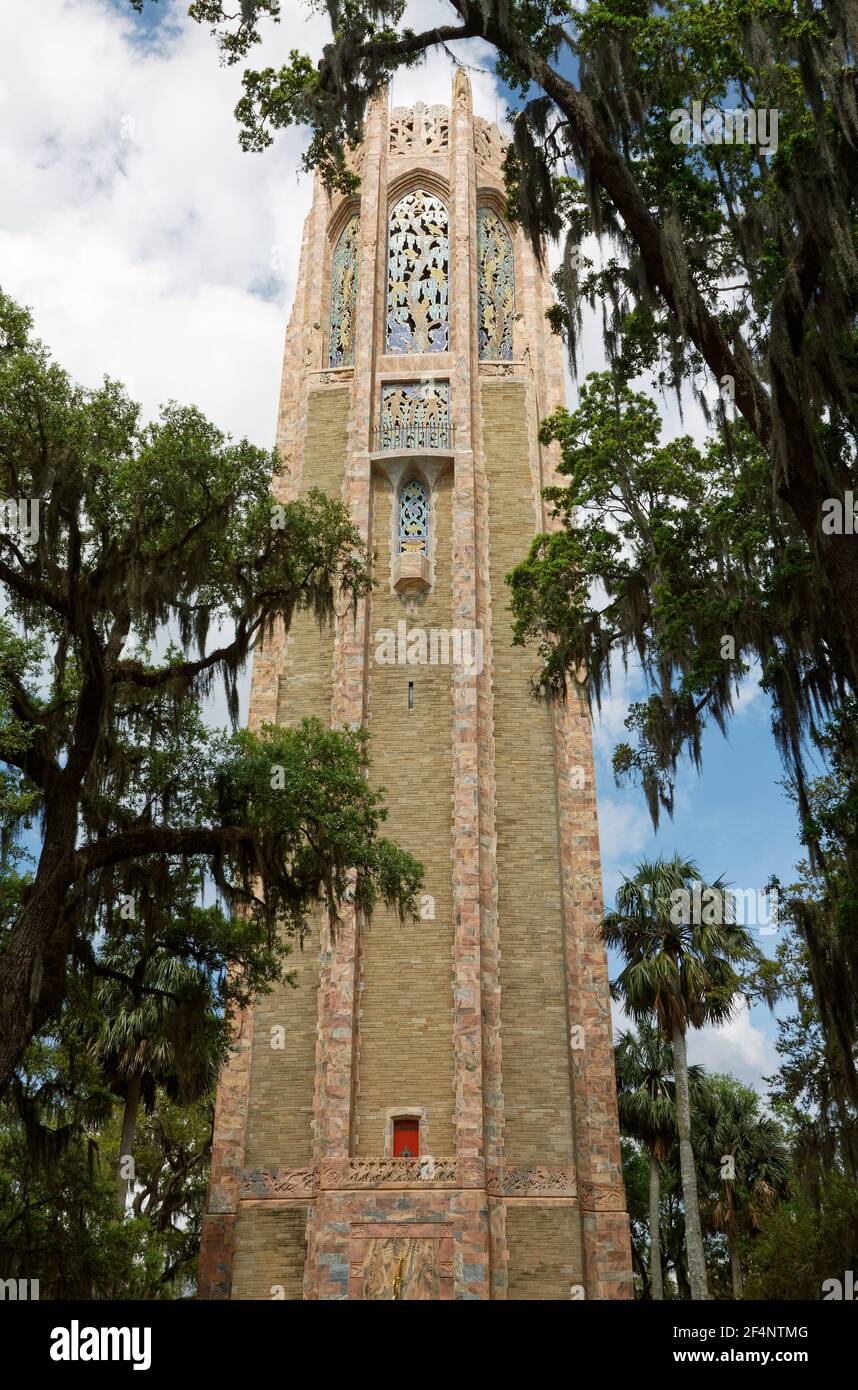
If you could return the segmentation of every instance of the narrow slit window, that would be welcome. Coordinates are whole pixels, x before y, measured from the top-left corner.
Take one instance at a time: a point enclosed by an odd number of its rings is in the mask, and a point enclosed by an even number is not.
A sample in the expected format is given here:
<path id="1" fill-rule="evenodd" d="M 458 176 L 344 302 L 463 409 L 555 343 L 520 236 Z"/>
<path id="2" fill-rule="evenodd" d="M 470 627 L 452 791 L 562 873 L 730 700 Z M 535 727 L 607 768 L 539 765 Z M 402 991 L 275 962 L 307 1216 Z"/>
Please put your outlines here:
<path id="1" fill-rule="evenodd" d="M 414 685 L 413 681 L 408 681 L 408 709 L 411 710 L 414 708 Z"/>
<path id="2" fill-rule="evenodd" d="M 418 479 L 412 479 L 401 490 L 399 500 L 399 553 L 413 553 L 426 554 L 429 522 L 429 496 L 427 487 Z"/>
<path id="3" fill-rule="evenodd" d="M 415 1117 L 402 1117 L 393 1120 L 393 1157 L 419 1157 L 419 1119 Z"/>
<path id="4" fill-rule="evenodd" d="M 332 369 L 354 364 L 355 331 L 357 308 L 360 217 L 355 213 L 347 222 L 339 238 L 332 257 L 328 364 Z"/>

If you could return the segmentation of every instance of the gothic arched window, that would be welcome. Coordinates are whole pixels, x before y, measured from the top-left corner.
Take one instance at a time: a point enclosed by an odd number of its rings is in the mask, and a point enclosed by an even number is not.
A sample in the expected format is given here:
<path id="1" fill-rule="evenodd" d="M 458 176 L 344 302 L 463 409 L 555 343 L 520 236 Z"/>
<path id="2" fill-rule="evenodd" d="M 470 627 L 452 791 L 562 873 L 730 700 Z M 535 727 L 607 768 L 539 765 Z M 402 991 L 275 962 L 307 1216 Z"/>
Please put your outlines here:
<path id="1" fill-rule="evenodd" d="M 389 220 L 386 349 L 387 353 L 422 353 L 447 351 L 449 335 L 448 312 L 449 241 L 447 208 L 439 198 L 419 188 L 403 196 L 392 209 Z"/>
<path id="2" fill-rule="evenodd" d="M 354 214 L 346 223 L 339 237 L 332 257 L 331 278 L 331 298 L 329 344 L 329 367 L 351 366 L 354 362 L 354 336 L 357 305 L 359 232 L 360 220 L 358 214 Z"/>
<path id="3" fill-rule="evenodd" d="M 399 496 L 399 552 L 426 554 L 427 550 L 429 515 L 429 497 L 428 490 L 424 483 L 417 479 L 413 479 L 402 487 Z"/>
<path id="4" fill-rule="evenodd" d="M 490 208 L 479 208 L 477 215 L 478 295 L 479 359 L 484 360 L 512 360 L 513 338 L 512 332 L 515 304 L 514 259 L 511 239 L 500 217 Z"/>

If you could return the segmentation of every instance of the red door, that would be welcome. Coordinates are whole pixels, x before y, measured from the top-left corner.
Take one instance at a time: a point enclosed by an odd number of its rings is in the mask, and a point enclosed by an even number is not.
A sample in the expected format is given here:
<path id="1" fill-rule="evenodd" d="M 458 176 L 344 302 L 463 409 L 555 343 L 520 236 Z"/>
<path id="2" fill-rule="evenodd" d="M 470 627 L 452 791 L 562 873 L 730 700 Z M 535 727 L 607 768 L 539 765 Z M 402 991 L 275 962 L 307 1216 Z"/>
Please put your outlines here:
<path id="1" fill-rule="evenodd" d="M 414 1157 L 419 1156 L 419 1118 L 403 1118 L 393 1120 L 393 1157 Z"/>

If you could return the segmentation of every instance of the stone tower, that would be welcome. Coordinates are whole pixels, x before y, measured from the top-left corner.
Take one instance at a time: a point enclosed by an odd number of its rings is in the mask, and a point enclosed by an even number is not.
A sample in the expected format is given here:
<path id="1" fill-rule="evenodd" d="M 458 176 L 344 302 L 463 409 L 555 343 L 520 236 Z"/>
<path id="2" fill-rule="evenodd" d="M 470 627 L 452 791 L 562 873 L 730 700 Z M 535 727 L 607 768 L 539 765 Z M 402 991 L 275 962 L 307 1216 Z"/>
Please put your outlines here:
<path id="1" fill-rule="evenodd" d="M 565 400 L 562 346 L 545 323 L 550 287 L 522 233 L 504 220 L 503 141 L 496 127 L 473 115 L 469 82 L 461 70 L 453 83 L 452 105 L 389 110 L 385 96 L 373 101 L 354 164 L 362 182 L 356 196 L 328 195 L 318 180 L 304 232 L 296 297 L 286 341 L 278 441 L 289 462 L 286 496 L 314 486 L 344 498 L 374 554 L 375 588 L 370 599 L 322 635 L 308 615 L 254 656 L 250 723 L 289 722 L 313 714 L 340 726 L 364 723 L 371 733 L 372 779 L 386 788 L 390 834 L 426 864 L 426 891 L 418 925 L 378 909 L 370 923 L 346 919 L 332 944 L 325 931 L 292 958 L 299 984 L 265 997 L 239 1021 L 233 1056 L 220 1081 L 210 1190 L 200 1265 L 200 1297 L 245 1299 L 611 1298 L 631 1296 L 630 1249 L 621 1174 L 606 959 L 597 931 L 602 905 L 590 724 L 586 709 L 573 700 L 564 712 L 535 704 L 528 689 L 534 655 L 512 645 L 507 574 L 546 523 L 540 490 L 554 479 L 555 452 L 538 444 L 538 421 Z M 285 1047 L 271 1046 L 277 1027 L 285 1027 Z"/>

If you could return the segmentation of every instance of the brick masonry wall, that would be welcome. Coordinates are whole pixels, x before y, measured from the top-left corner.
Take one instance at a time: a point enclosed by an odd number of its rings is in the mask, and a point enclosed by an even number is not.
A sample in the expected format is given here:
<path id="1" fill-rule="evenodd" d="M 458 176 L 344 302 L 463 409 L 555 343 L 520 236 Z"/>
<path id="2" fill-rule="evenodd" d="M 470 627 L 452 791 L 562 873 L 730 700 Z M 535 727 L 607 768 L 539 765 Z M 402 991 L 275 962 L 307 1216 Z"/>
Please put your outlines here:
<path id="1" fill-rule="evenodd" d="M 533 493 L 529 459 L 525 388 L 522 383 L 501 381 L 483 384 L 482 398 L 485 465 L 488 483 L 491 584 L 497 840 L 498 913 L 500 945 L 501 1029 L 505 1159 L 514 1164 L 572 1164 L 574 1156 L 555 794 L 553 729 L 549 711 L 534 704 L 527 685 L 534 658 L 527 650 L 512 647 L 507 573 L 526 553 L 533 530 Z"/>
<path id="2" fill-rule="evenodd" d="M 313 1163 L 313 1125 L 320 969 L 317 933 L 313 933 L 300 951 L 296 945 L 288 963 L 297 987 L 284 984 L 258 999 L 255 1008 L 245 1164 L 248 1168 L 301 1167 Z M 288 724 L 313 715 L 330 725 L 333 628 L 319 628 L 312 614 L 297 614 L 287 640 L 284 666 L 277 683 L 277 723 Z M 338 497 L 345 466 L 349 396 L 347 388 L 310 391 L 301 494 L 314 485 L 333 497 Z M 297 1227 L 292 1219 L 269 1225 L 271 1215 L 258 1207 L 243 1209 L 236 1223 L 236 1271 L 244 1271 L 237 1290 L 249 1288 L 249 1268 L 274 1228 L 278 1233 L 278 1258 L 300 1261 L 302 1273 L 305 1255 L 303 1216 L 300 1225 L 300 1248 L 291 1246 Z M 285 1048 L 272 1048 L 272 1027 L 285 1028 Z M 234 1297 L 271 1296 L 236 1291 Z M 263 1281 L 270 1272 L 266 1263 Z"/>
<path id="3" fill-rule="evenodd" d="M 509 1253 L 509 1273 L 508 1298 L 516 1300 L 538 1300 L 570 1298 L 570 1287 L 582 1284 L 581 1228 L 578 1210 L 570 1205 L 535 1205 L 519 1200 L 507 1203 L 506 1220 L 506 1236 Z"/>
<path id="4" fill-rule="evenodd" d="M 302 1167 L 313 1163 L 313 1095 L 318 1009 L 319 968 L 318 949 L 310 939 L 302 950 L 295 948 L 286 964 L 296 980 L 295 989 L 285 984 L 258 998 L 255 1005 L 250 1099 L 245 1161 L 247 1167 Z M 285 1029 L 285 1046 L 272 1048 L 272 1028 Z"/>
<path id="5" fill-rule="evenodd" d="M 287 639 L 284 669 L 279 677 L 277 695 L 277 724 L 287 724 L 314 715 L 329 725 L 331 718 L 333 628 L 325 626 L 320 630 L 313 616 L 305 613 L 296 615 Z M 345 387 L 309 392 L 307 433 L 304 445 L 305 458 L 301 494 L 311 487 L 318 488 L 332 498 L 339 498 L 345 467 L 349 402 L 349 391 Z"/>
<path id="6" fill-rule="evenodd" d="M 375 659 L 379 632 L 392 631 L 404 620 L 411 629 L 451 628 L 450 529 L 451 479 L 449 472 L 439 478 L 431 493 L 431 545 L 434 563 L 434 588 L 411 618 L 390 583 L 394 496 L 386 478 L 373 479 L 373 544 L 378 588 L 373 593 L 369 648 L 369 723 L 373 784 L 384 787 L 389 814 L 385 833 L 421 858 L 428 868 L 424 891 L 434 897 L 435 919 L 400 924 L 397 915 L 379 907 L 361 933 L 354 1153 L 362 1157 L 383 1156 L 387 1113 L 392 1107 L 426 1107 L 426 1141 L 430 1153 L 450 1156 L 455 1150 L 453 1124 L 451 804 L 452 794 L 451 733 L 451 669 L 449 665 L 388 666 Z M 414 709 L 408 709 L 407 682 L 414 682 Z"/>
<path id="7" fill-rule="evenodd" d="M 244 1300 L 268 1300 L 279 1297 L 299 1301 L 302 1297 L 306 1247 L 307 1206 L 268 1208 L 246 1206 L 241 1208 L 236 1218 L 236 1248 L 232 1298 Z"/>

